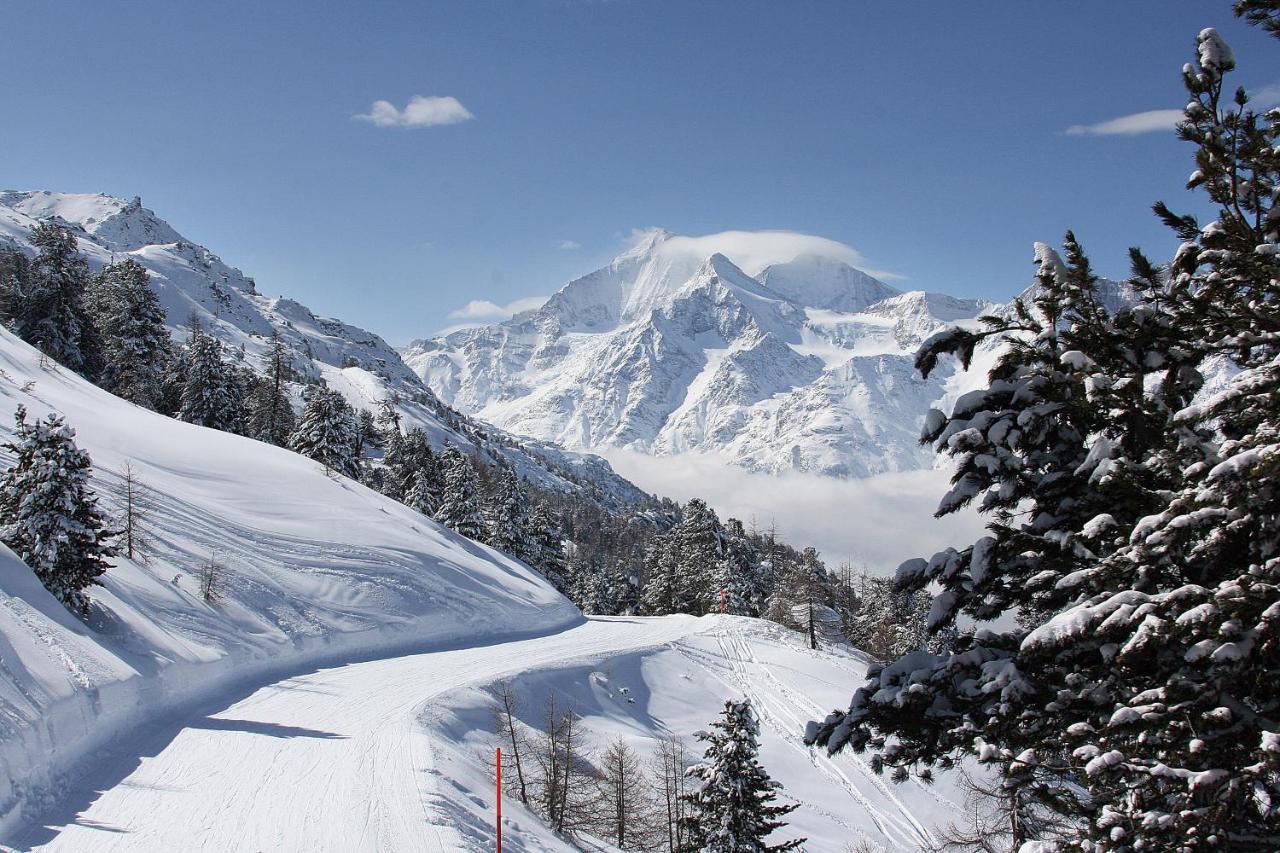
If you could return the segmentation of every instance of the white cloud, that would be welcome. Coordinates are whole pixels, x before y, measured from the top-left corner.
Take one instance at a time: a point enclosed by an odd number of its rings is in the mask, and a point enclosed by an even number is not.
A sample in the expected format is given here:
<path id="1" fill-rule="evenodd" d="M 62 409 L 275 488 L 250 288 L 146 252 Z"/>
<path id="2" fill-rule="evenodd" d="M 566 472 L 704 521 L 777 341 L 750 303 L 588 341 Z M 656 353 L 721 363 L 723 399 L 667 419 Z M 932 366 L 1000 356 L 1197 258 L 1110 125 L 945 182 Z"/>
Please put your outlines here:
<path id="1" fill-rule="evenodd" d="M 582 244 L 574 240 L 564 240 L 559 243 L 558 248 L 562 250 L 571 251 L 582 248 Z"/>
<path id="2" fill-rule="evenodd" d="M 456 124 L 473 119 L 474 115 L 453 96 L 426 96 L 414 95 L 402 110 L 385 100 L 378 100 L 373 103 L 368 113 L 354 115 L 353 119 L 369 122 L 379 127 L 395 127 L 416 128 Z"/>
<path id="3" fill-rule="evenodd" d="M 1280 104 L 1280 83 L 1274 83 L 1269 85 L 1263 86 L 1253 91 L 1248 92 L 1251 106 L 1259 108 L 1271 107 Z"/>
<path id="4" fill-rule="evenodd" d="M 775 522 L 781 538 L 796 546 L 814 545 L 830 567 L 844 560 L 890 575 L 903 560 L 919 556 L 927 557 L 948 546 L 965 547 L 982 535 L 982 524 L 975 512 L 968 510 L 937 520 L 932 515 L 948 486 L 949 471 L 929 470 L 887 474 L 860 480 L 841 480 L 809 474 L 791 473 L 774 476 L 746 471 L 714 455 L 686 454 L 675 457 L 654 457 L 619 449 L 597 449 L 618 472 L 648 491 L 680 499 L 703 497 L 723 519 L 732 516 L 765 529 Z"/>
<path id="5" fill-rule="evenodd" d="M 1129 136 L 1155 132 L 1172 131 L 1184 115 L 1183 109 L 1161 109 L 1140 112 L 1121 116 L 1095 124 L 1085 125 L 1074 125 L 1066 129 L 1065 134 L 1076 136 L 1101 136 L 1116 135 Z M 1272 83 L 1249 92 L 1250 106 L 1256 109 L 1264 109 L 1280 104 L 1280 83 Z"/>
<path id="6" fill-rule="evenodd" d="M 1086 135 L 1096 136 L 1117 135 L 1131 136 L 1146 133 L 1172 131 L 1176 125 L 1183 117 L 1183 111 L 1179 109 L 1167 109 L 1163 110 L 1153 110 L 1126 115 L 1091 125 L 1074 125 L 1066 129 L 1066 134 L 1075 136 Z"/>
<path id="7" fill-rule="evenodd" d="M 524 311 L 535 309 L 542 306 L 549 297 L 545 296 L 530 296 L 517 299 L 503 306 L 489 300 L 471 300 L 464 306 L 449 313 L 450 319 L 479 323 L 504 320 Z"/>
<path id="8" fill-rule="evenodd" d="M 731 230 L 702 236 L 672 236 L 664 242 L 661 251 L 676 254 L 689 255 L 701 259 L 717 252 L 723 254 L 749 275 L 755 275 L 771 264 L 787 263 L 802 255 L 818 255 L 842 261 L 880 279 L 899 280 L 906 278 L 900 274 L 868 267 L 865 257 L 857 250 L 841 242 L 822 237 L 783 230 Z M 657 229 L 636 229 L 632 234 L 633 241 L 638 242 L 652 235 Z"/>

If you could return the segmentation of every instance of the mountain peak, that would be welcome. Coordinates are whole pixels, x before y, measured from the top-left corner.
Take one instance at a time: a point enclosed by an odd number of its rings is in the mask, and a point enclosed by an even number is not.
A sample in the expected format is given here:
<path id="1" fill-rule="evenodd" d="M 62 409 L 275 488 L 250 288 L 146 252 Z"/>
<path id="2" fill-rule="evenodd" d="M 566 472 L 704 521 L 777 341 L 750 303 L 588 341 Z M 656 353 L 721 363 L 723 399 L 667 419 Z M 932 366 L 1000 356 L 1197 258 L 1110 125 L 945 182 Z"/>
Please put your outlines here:
<path id="1" fill-rule="evenodd" d="M 152 211 L 143 207 L 140 196 L 127 200 L 101 193 L 89 194 L 40 191 L 1 191 L 0 205 L 37 220 L 58 219 L 91 235 L 97 243 L 111 250 L 129 252 L 151 245 L 163 245 L 183 241 L 182 236 Z"/>
<path id="2" fill-rule="evenodd" d="M 880 301 L 898 295 L 899 291 L 839 259 L 807 252 L 785 263 L 772 264 L 758 273 L 755 279 L 770 290 L 798 304 L 808 307 L 849 312 L 860 312 Z"/>

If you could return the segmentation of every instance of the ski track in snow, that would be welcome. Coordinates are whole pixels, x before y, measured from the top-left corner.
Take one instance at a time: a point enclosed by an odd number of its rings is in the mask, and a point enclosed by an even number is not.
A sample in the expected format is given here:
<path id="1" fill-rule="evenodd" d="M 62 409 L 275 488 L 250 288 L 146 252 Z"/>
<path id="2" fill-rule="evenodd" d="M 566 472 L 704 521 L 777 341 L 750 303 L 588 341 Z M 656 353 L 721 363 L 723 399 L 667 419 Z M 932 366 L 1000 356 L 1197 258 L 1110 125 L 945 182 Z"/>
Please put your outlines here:
<path id="1" fill-rule="evenodd" d="M 113 754 L 100 756 L 56 809 L 12 839 L 18 848 L 46 851 L 307 850 L 357 851 L 484 850 L 492 848 L 491 792 L 464 771 L 465 747 L 448 740 L 434 721 L 462 691 L 544 671 L 600 666 L 623 655 L 659 655 L 673 652 L 735 694 L 750 696 L 770 740 L 781 741 L 796 758 L 789 766 L 810 766 L 840 792 L 818 803 L 806 798 L 801 810 L 840 837 L 812 838 L 835 850 L 863 835 L 907 849 L 932 837 L 915 813 L 858 759 L 806 749 L 800 740 L 805 720 L 824 715 L 819 705 L 772 672 L 786 663 L 761 659 L 755 645 L 781 655 L 797 655 L 798 643 L 775 627 L 735 617 L 673 617 L 649 619 L 597 619 L 557 633 L 499 644 L 435 651 L 318 670 L 270 683 L 213 711 L 206 707 L 119 744 Z M 570 849 L 512 802 L 506 821 L 511 850 Z M 851 688 L 859 674 L 829 655 L 825 661 Z M 931 791 L 938 805 L 955 806 Z"/>
<path id="2" fill-rule="evenodd" d="M 486 849 L 473 828 L 453 826 L 450 819 L 448 779 L 435 770 L 431 737 L 415 723 L 423 707 L 453 690 L 572 660 L 588 660 L 670 643 L 706 627 L 699 620 L 679 617 L 631 622 L 593 622 L 545 637 L 495 645 L 424 653 L 321 670 L 275 682 L 216 712 L 194 715 L 149 737 L 142 733 L 83 775 L 83 787 L 68 792 L 65 802 L 87 804 L 75 814 L 56 811 L 14 839 L 19 850 L 284 850 L 385 851 Z M 131 763 L 136 769 L 110 784 Z"/>

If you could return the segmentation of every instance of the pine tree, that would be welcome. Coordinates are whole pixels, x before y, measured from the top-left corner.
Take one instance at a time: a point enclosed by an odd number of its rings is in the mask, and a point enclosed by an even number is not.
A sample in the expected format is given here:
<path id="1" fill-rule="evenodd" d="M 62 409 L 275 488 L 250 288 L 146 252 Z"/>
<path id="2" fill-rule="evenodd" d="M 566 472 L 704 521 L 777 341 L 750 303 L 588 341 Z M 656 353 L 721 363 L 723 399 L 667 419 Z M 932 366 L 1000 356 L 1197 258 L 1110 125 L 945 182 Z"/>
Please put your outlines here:
<path id="1" fill-rule="evenodd" d="M 498 472 L 496 481 L 484 504 L 485 543 L 518 559 L 523 559 L 532 552 L 527 530 L 529 523 L 527 512 L 526 499 L 514 474 L 509 471 L 503 470 Z"/>
<path id="2" fill-rule="evenodd" d="M 872 672 L 845 714 L 835 714 L 806 734 L 812 743 L 874 749 L 873 766 L 894 765 L 897 779 L 910 767 L 948 766 L 959 755 L 971 753 L 998 773 L 1015 843 L 1039 841 L 1041 810 L 1066 816 L 1072 829 L 1064 842 L 1077 849 L 1272 850 L 1280 846 L 1274 803 L 1280 802 L 1276 619 L 1280 585 L 1280 361 L 1280 219 L 1275 200 L 1280 181 L 1280 111 L 1256 116 L 1243 91 L 1227 97 L 1223 76 L 1235 66 L 1230 49 L 1210 28 L 1197 39 L 1197 60 L 1183 72 L 1190 99 L 1178 134 L 1199 149 L 1189 186 L 1202 188 L 1219 207 L 1218 218 L 1205 226 L 1158 203 L 1156 211 L 1184 242 L 1167 272 L 1131 252 L 1138 303 L 1111 316 L 1101 309 L 1087 259 L 1069 234 L 1065 262 L 1041 246 L 1038 291 L 1010 317 L 985 322 L 1008 343 L 986 389 L 961 398 L 950 417 L 931 412 L 924 437 L 959 460 L 954 486 L 940 513 L 978 498 L 992 534 L 969 548 L 903 564 L 898 580 L 905 591 L 940 585 L 929 616 L 930 630 L 956 630 L 950 651 L 917 651 Z M 925 343 L 917 361 L 926 372 L 944 351 L 969 359 L 985 333 L 955 330 Z M 1191 404 L 1202 382 L 1199 366 L 1211 355 L 1226 355 L 1242 369 L 1223 391 Z M 993 631 L 990 622 L 1016 614 L 1017 627 Z M 980 624 L 961 630 L 957 614 Z"/>
<path id="3" fill-rule="evenodd" d="M 714 512 L 701 499 L 693 498 L 684 506 L 681 521 L 671 530 L 670 539 L 679 565 L 675 568 L 674 611 L 699 615 L 719 611 L 719 588 L 717 584 L 717 569 L 724 554 L 724 545 L 722 529 Z"/>
<path id="4" fill-rule="evenodd" d="M 790 850 L 800 847 L 806 839 L 796 839 L 769 846 L 764 839 L 787 824 L 780 819 L 796 809 L 797 805 L 774 805 L 781 784 L 772 780 L 758 761 L 758 723 L 749 699 L 726 701 L 721 717 L 712 726 L 713 732 L 699 732 L 697 739 L 707 744 L 702 762 L 689 769 L 688 774 L 694 780 L 694 789 L 685 796 L 693 812 L 684 819 L 690 848 L 709 853 L 759 853 Z"/>
<path id="5" fill-rule="evenodd" d="M 296 416 L 289 398 L 288 384 L 295 376 L 289 352 L 277 333 L 273 331 L 268 350 L 263 359 L 264 375 L 255 382 L 247 400 L 248 435 L 260 441 L 283 447 L 287 447 L 296 425 Z"/>
<path id="6" fill-rule="evenodd" d="M 544 502 L 537 505 L 529 520 L 529 553 L 521 558 L 536 569 L 558 590 L 564 593 L 567 588 L 565 550 L 562 524 L 548 505 Z"/>
<path id="7" fill-rule="evenodd" d="M 10 326 L 20 337 L 66 367 L 94 380 L 101 365 L 97 334 L 85 305 L 85 297 L 90 278 L 87 262 L 77 249 L 77 239 L 69 229 L 52 222 L 44 222 L 31 231 L 30 240 L 39 252 L 25 270 L 26 281 L 13 279 L 24 292 L 12 294 L 15 311 Z"/>
<path id="8" fill-rule="evenodd" d="M 338 392 L 322 387 L 314 387 L 306 395 L 305 406 L 290 441 L 291 449 L 318 462 L 327 469 L 352 478 L 359 475 L 356 418 L 351 407 Z"/>
<path id="9" fill-rule="evenodd" d="M 679 611 L 678 591 L 680 583 L 679 574 L 681 566 L 677 544 L 672 534 L 659 534 L 651 540 L 644 556 L 645 578 L 640 607 L 645 616 L 668 615 Z"/>
<path id="10" fill-rule="evenodd" d="M 454 446 L 450 445 L 444 451 L 442 463 L 444 479 L 440 506 L 434 515 L 437 521 L 464 536 L 478 541 L 484 536 L 484 520 L 479 504 L 479 490 L 477 474 L 473 463 Z"/>
<path id="11" fill-rule="evenodd" d="M 89 482 L 91 463 L 89 454 L 75 446 L 74 430 L 67 426 L 61 416 L 51 414 L 43 421 L 27 422 L 25 407 L 18 406 L 14 440 L 2 446 L 16 457 L 0 484 L 0 539 L 32 568 L 45 587 L 69 609 L 87 616 L 89 603 L 84 591 L 110 567 L 105 559 L 114 555 Z"/>
<path id="12" fill-rule="evenodd" d="M 185 349 L 185 373 L 181 378 L 181 395 L 178 416 L 181 420 L 222 431 L 237 432 L 243 427 L 244 414 L 241 384 L 236 372 L 224 359 L 223 345 L 216 339 L 196 326 L 192 328 Z"/>
<path id="13" fill-rule="evenodd" d="M 759 555 L 748 539 L 742 522 L 736 519 L 729 519 L 725 525 L 723 554 L 717 564 L 713 582 L 713 590 L 717 598 L 715 608 L 718 613 L 720 606 L 719 596 L 723 595 L 724 611 L 729 614 L 759 616 L 763 611 L 766 592 L 764 588 Z"/>
<path id="14" fill-rule="evenodd" d="M 30 259 L 22 252 L 15 250 L 0 252 L 0 322 L 20 335 L 19 324 L 22 318 L 28 291 L 30 286 L 31 266 Z"/>
<path id="15" fill-rule="evenodd" d="M 147 408 L 156 408 L 161 398 L 164 378 L 172 352 L 172 342 L 165 324 L 165 312 L 149 283 L 148 272 L 137 260 L 130 258 L 107 266 L 94 278 L 89 294 L 88 305 L 101 342 L 102 366 L 99 384 L 116 395 Z"/>

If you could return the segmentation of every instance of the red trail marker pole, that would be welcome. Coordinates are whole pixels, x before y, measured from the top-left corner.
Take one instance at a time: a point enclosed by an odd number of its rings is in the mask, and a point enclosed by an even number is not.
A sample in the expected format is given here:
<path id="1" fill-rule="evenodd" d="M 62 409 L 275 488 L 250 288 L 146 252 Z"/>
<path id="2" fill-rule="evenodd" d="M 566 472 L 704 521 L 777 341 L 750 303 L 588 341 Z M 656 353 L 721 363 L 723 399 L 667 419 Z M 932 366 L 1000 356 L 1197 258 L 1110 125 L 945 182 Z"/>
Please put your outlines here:
<path id="1" fill-rule="evenodd" d="M 501 747 L 496 747 L 496 853 L 501 853 L 502 849 L 502 793 L 501 770 Z"/>

